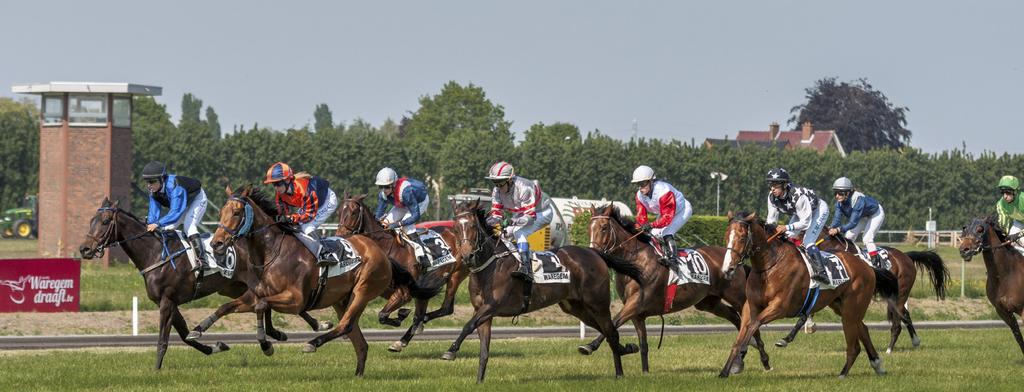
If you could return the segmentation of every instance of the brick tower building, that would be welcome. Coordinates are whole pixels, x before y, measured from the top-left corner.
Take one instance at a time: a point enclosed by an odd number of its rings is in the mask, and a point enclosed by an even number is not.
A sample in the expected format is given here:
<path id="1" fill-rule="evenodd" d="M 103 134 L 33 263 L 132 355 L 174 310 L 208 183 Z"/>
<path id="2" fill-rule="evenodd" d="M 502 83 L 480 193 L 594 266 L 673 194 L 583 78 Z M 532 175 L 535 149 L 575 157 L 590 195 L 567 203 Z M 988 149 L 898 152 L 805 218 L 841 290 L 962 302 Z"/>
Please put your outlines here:
<path id="1" fill-rule="evenodd" d="M 133 151 L 131 115 L 133 95 L 161 95 L 162 87 L 120 83 L 53 82 L 38 84 L 14 85 L 11 92 L 41 95 L 38 212 L 38 254 L 42 257 L 73 257 L 88 231 L 90 221 L 104 197 L 122 201 L 122 205 L 130 205 Z M 125 258 L 119 249 L 112 249 L 106 257 Z"/>

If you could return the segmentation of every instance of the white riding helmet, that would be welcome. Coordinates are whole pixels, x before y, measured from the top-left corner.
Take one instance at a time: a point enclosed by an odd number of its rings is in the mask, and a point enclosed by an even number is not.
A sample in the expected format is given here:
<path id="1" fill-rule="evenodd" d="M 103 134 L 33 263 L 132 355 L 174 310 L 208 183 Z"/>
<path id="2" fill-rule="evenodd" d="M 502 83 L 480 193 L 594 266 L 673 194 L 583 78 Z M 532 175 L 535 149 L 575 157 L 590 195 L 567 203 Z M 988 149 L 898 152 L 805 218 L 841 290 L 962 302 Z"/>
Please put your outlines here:
<path id="1" fill-rule="evenodd" d="M 385 186 L 393 184 L 398 178 L 396 171 L 393 169 L 388 167 L 384 167 L 377 173 L 375 183 L 378 186 Z"/>
<path id="2" fill-rule="evenodd" d="M 853 183 L 849 178 L 845 177 L 841 177 L 835 180 L 832 187 L 834 191 L 849 191 L 853 189 Z"/>
<path id="3" fill-rule="evenodd" d="M 502 180 L 511 178 L 514 174 L 514 167 L 510 164 L 504 161 L 493 164 L 489 169 L 488 174 L 485 178 L 489 180 Z"/>
<path id="4" fill-rule="evenodd" d="M 639 166 L 633 171 L 631 183 L 637 183 L 652 180 L 656 178 L 653 170 L 651 167 L 644 165 Z"/>

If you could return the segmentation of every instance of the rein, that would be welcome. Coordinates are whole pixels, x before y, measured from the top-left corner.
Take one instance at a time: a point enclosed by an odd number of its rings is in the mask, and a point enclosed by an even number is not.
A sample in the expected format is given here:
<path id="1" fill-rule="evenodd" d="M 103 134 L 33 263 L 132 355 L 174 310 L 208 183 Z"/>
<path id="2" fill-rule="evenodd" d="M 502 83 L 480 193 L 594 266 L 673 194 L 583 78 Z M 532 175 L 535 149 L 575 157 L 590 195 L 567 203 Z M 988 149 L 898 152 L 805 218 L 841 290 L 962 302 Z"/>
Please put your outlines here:
<path id="1" fill-rule="evenodd" d="M 231 228 L 218 221 L 218 227 L 231 234 L 226 243 L 233 244 L 239 238 L 246 236 L 250 236 L 273 227 L 277 225 L 277 222 L 266 225 L 255 230 L 252 230 L 252 227 L 255 222 L 254 210 L 250 203 L 245 199 L 234 196 L 230 196 L 228 201 L 236 201 L 244 204 L 244 214 L 240 219 L 239 226 L 236 230 Z"/>
<path id="2" fill-rule="evenodd" d="M 373 230 L 362 230 L 364 223 L 364 216 L 369 214 L 369 210 L 364 211 L 365 206 L 361 203 L 350 200 L 346 200 L 346 203 L 352 203 L 356 204 L 355 210 L 358 217 L 354 226 L 350 226 L 344 222 L 340 222 L 341 226 L 342 227 L 349 230 L 348 236 L 359 234 L 368 235 L 391 230 L 387 228 L 380 228 Z"/>
<path id="3" fill-rule="evenodd" d="M 97 245 L 96 250 L 98 256 L 101 257 L 104 255 L 105 249 L 119 246 L 124 243 L 138 239 L 152 233 L 145 231 L 137 235 L 118 241 L 111 242 L 110 240 L 116 231 L 117 220 L 112 216 L 108 229 L 102 234 L 100 238 L 87 234 L 86 236 L 101 244 Z M 97 212 L 103 212 L 108 211 L 115 214 L 121 211 L 119 208 L 102 207 L 97 210 Z M 105 241 L 100 241 L 101 237 Z"/>

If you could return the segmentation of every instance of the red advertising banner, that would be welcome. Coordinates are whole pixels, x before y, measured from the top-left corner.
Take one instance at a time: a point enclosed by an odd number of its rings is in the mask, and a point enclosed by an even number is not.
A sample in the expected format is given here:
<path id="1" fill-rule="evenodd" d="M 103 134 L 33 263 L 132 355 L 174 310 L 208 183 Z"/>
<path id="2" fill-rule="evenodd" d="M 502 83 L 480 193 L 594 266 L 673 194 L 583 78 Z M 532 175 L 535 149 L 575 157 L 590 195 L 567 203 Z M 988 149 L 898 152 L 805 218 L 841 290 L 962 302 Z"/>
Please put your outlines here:
<path id="1" fill-rule="evenodd" d="M 0 312 L 67 312 L 79 310 L 80 277 L 81 267 L 80 260 L 74 259 L 0 259 Z"/>

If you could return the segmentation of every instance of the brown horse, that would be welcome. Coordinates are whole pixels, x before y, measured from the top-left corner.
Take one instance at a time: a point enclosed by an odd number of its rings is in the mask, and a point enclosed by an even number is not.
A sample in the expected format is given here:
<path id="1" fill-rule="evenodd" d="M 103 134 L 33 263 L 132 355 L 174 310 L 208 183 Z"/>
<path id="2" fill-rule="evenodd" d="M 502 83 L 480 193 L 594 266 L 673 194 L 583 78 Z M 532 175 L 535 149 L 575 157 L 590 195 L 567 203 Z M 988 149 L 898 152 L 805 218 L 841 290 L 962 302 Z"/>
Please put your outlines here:
<path id="1" fill-rule="evenodd" d="M 248 235 L 250 251 L 263 256 L 260 264 L 254 266 L 262 271 L 260 284 L 241 297 L 220 307 L 210 318 L 211 322 L 227 314 L 237 312 L 255 312 L 257 316 L 257 339 L 266 355 L 273 354 L 273 347 L 265 338 L 264 324 L 269 310 L 293 314 L 331 306 L 339 316 L 338 325 L 332 330 L 309 341 L 302 351 L 315 352 L 319 346 L 342 335 L 348 335 L 355 349 L 357 360 L 355 376 L 363 376 L 368 346 L 357 322 L 368 302 L 388 289 L 394 277 L 409 276 L 397 264 L 393 265 L 380 248 L 371 240 L 363 236 L 353 236 L 348 240 L 361 258 L 361 263 L 352 270 L 338 276 L 328 278 L 322 292 L 318 292 L 318 269 L 316 257 L 293 235 L 274 222 L 272 215 L 276 213 L 276 205 L 258 190 L 246 187 L 233 195 L 229 186 L 227 190 L 231 196 L 221 210 L 219 227 L 213 237 L 214 250 L 218 252 L 238 239 Z"/>
<path id="2" fill-rule="evenodd" d="M 635 265 L 597 253 L 594 249 L 569 246 L 558 249 L 556 254 L 570 275 L 570 283 L 530 284 L 509 275 L 519 264 L 515 247 L 489 233 L 485 223 L 487 210 L 479 208 L 479 200 L 456 206 L 454 232 L 458 245 L 454 250 L 471 271 L 469 289 L 472 302 L 476 311 L 442 359 L 453 360 L 463 341 L 474 329 L 478 330 L 481 345 L 477 378 L 478 383 L 483 382 L 488 361 L 492 319 L 496 316 L 512 317 L 556 304 L 564 311 L 607 336 L 612 351 L 616 377 L 623 376 L 621 357 L 627 351 L 620 344 L 617 330 L 611 321 L 610 308 L 609 268 L 640 281 L 643 274 Z"/>
<path id="3" fill-rule="evenodd" d="M 78 250 L 84 259 L 102 256 L 106 248 L 120 246 L 141 274 L 145 283 L 147 297 L 159 306 L 160 316 L 160 332 L 158 336 L 156 369 L 160 369 L 167 348 L 170 330 L 173 326 L 185 343 L 207 355 L 230 349 L 226 344 L 218 341 L 213 348 L 188 338 L 188 326 L 179 309 L 179 305 L 216 293 L 232 298 L 238 298 L 245 293 L 249 284 L 259 280 L 254 273 L 243 266 L 237 267 L 231 280 L 220 274 L 209 275 L 198 279 L 186 257 L 181 254 L 182 246 L 172 233 L 146 232 L 146 222 L 119 208 L 118 203 L 105 198 L 95 216 L 91 219 L 89 231 Z M 268 332 L 274 339 L 285 340 L 286 336 L 268 324 Z M 321 324 L 304 312 L 303 316 L 314 330 Z M 167 241 L 167 249 L 174 257 L 163 256 L 163 241 Z M 239 258 L 248 258 L 248 253 L 239 252 Z"/>
<path id="4" fill-rule="evenodd" d="M 917 277 L 918 265 L 929 272 L 932 284 L 938 298 L 945 299 L 946 291 L 946 284 L 949 279 L 949 273 L 940 256 L 933 252 L 927 251 L 913 251 L 905 253 L 897 249 L 889 247 L 882 247 L 888 252 L 890 261 L 892 266 L 891 270 L 898 280 L 899 284 L 899 294 L 896 302 L 887 302 L 887 317 L 891 324 L 891 338 L 886 352 L 891 353 L 902 330 L 902 325 L 905 324 L 912 339 L 912 346 L 917 348 L 920 344 L 920 339 L 913 324 L 907 304 L 912 289 Z M 829 236 L 823 233 L 819 247 L 823 251 L 834 252 L 838 251 L 851 252 L 858 255 L 862 252 L 855 242 L 841 236 Z M 794 340 L 797 333 L 807 320 L 807 317 L 802 317 L 787 336 L 777 342 L 777 346 L 784 347 Z"/>
<path id="5" fill-rule="evenodd" d="M 453 314 L 457 289 L 469 273 L 457 257 L 455 262 L 440 267 L 424 274 L 419 267 L 413 248 L 398 235 L 398 231 L 383 229 L 377 222 L 374 215 L 363 201 L 366 195 L 362 195 L 351 198 L 346 195 L 339 212 L 340 220 L 336 235 L 345 237 L 356 234 L 362 234 L 371 238 L 383 249 L 389 257 L 403 265 L 412 275 L 418 289 L 411 293 L 406 286 L 399 286 L 395 289 L 385 293 L 389 300 L 379 314 L 380 322 L 398 327 L 408 314 L 408 309 L 399 309 L 398 317 L 391 319 L 387 316 L 406 303 L 412 298 L 416 299 L 413 323 L 399 341 L 392 343 L 387 350 L 399 353 L 411 340 L 418 331 L 422 331 L 424 324 L 431 320 Z M 435 296 L 446 283 L 447 285 L 443 303 L 438 310 L 427 312 L 429 300 Z M 449 248 L 453 248 L 455 243 L 454 234 L 449 230 L 437 230 Z"/>
<path id="6" fill-rule="evenodd" d="M 893 301 L 899 292 L 896 279 L 889 271 L 875 270 L 851 253 L 836 252 L 850 277 L 848 281 L 831 290 L 821 290 L 815 301 L 810 301 L 809 274 L 799 250 L 793 243 L 779 239 L 769 238 L 767 232 L 774 231 L 775 225 L 767 225 L 756 217 L 756 213 L 740 213 L 736 216 L 730 211 L 728 216 L 730 220 L 725 235 L 728 250 L 723 265 L 723 271 L 728 279 L 733 276 L 738 265 L 749 258 L 753 269 L 747 277 L 746 293 L 747 301 L 743 307 L 741 329 L 723 369 L 718 376 L 728 378 L 732 366 L 739 357 L 742 348 L 748 344 L 754 332 L 764 325 L 780 318 L 796 316 L 804 307 L 809 315 L 827 306 L 841 316 L 846 343 L 846 362 L 840 373 L 840 378 L 845 378 L 863 345 L 872 367 L 877 374 L 883 375 L 882 360 L 876 351 L 863 318 L 875 292 Z"/>
<path id="7" fill-rule="evenodd" d="M 1024 319 L 1024 257 L 1012 245 L 1013 241 L 1008 239 L 994 217 L 973 219 L 963 230 L 959 250 L 964 260 L 969 262 L 975 254 L 982 253 L 987 273 L 986 294 L 1001 319 L 1008 325 L 1020 349 L 1024 354 L 1024 341 L 1015 314 Z"/>
<path id="8" fill-rule="evenodd" d="M 745 293 L 746 277 L 744 272 L 730 280 L 725 278 L 721 268 L 726 250 L 721 247 L 702 247 L 697 249 L 707 262 L 710 285 L 691 283 L 678 285 L 672 298 L 668 298 L 668 282 L 670 270 L 658 261 L 660 257 L 655 251 L 648 234 L 635 230 L 633 222 L 621 216 L 616 208 L 610 205 L 591 210 L 592 216 L 588 229 L 592 248 L 630 261 L 642 268 L 642 276 L 646 280 L 644 286 L 622 274 L 616 274 L 616 289 L 625 306 L 613 320 L 615 328 L 632 319 L 639 341 L 643 373 L 649 372 L 646 318 L 675 312 L 694 306 L 700 310 L 712 313 L 730 322 L 739 329 L 741 321 L 739 311 L 746 300 Z M 759 332 L 755 330 L 754 337 L 765 370 L 770 370 L 769 359 Z M 593 342 L 579 347 L 581 353 L 587 355 L 599 348 L 604 336 L 598 336 Z M 746 346 L 743 346 L 739 364 L 734 373 L 742 371 L 742 356 L 746 356 Z"/>

